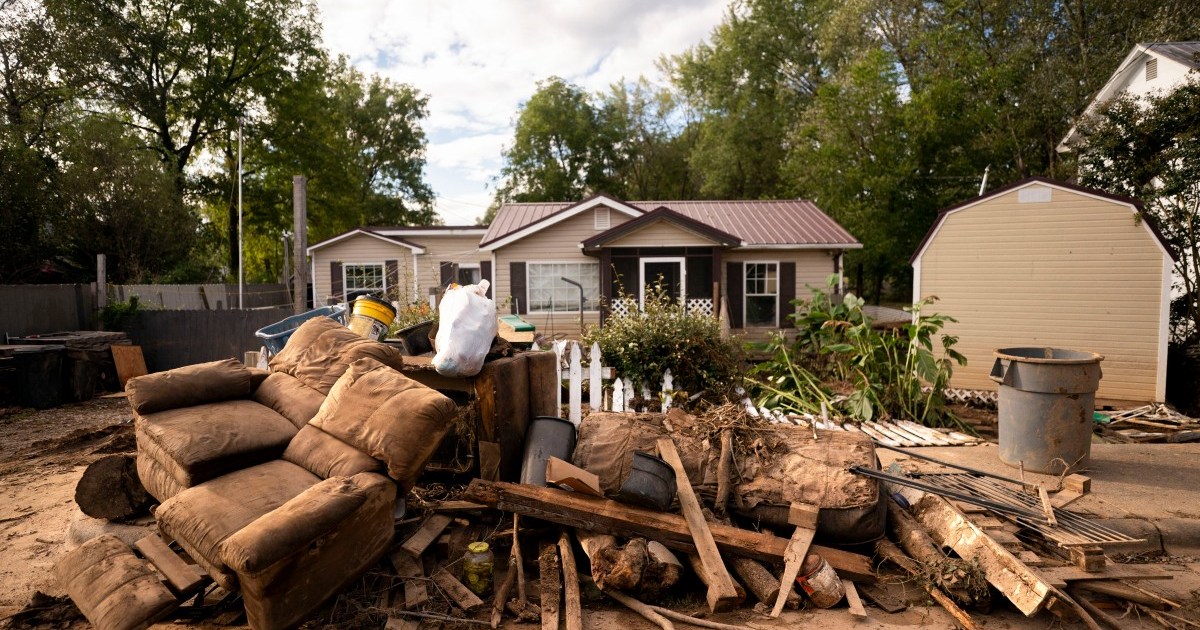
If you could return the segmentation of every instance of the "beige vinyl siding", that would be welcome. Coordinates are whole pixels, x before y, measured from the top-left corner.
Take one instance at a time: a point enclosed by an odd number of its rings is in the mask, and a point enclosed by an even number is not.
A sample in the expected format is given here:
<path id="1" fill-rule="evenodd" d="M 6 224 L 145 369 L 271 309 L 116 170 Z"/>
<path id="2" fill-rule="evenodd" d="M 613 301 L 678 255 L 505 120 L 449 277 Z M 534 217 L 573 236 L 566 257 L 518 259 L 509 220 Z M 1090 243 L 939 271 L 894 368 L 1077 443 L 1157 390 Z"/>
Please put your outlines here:
<path id="1" fill-rule="evenodd" d="M 427 296 L 430 288 L 440 288 L 440 262 L 450 262 L 460 264 L 479 265 L 483 260 L 491 261 L 491 253 L 479 251 L 480 236 L 445 236 L 427 235 L 418 237 L 405 237 L 426 248 L 426 254 L 417 255 L 419 295 Z"/>
<path id="2" fill-rule="evenodd" d="M 396 260 L 398 264 L 402 300 L 412 300 L 413 266 L 412 250 L 402 245 L 364 234 L 358 234 L 316 250 L 312 257 L 316 295 L 315 304 L 324 305 L 332 298 L 340 302 L 344 296 L 331 296 L 330 262 L 339 261 L 344 264 L 369 263 L 383 264 L 388 260 Z"/>
<path id="3" fill-rule="evenodd" d="M 682 247 L 686 246 L 709 247 L 713 246 L 713 241 L 669 223 L 659 220 L 617 240 L 606 244 L 605 247 Z"/>
<path id="4" fill-rule="evenodd" d="M 1147 229 L 1135 217 L 1130 206 L 1052 187 L 1050 203 L 1018 203 L 1019 189 L 947 215 L 919 261 L 919 295 L 939 297 L 932 310 L 957 318 L 945 331 L 960 338 L 957 348 L 968 358 L 968 366 L 955 368 L 953 387 L 994 390 L 997 385 L 988 378 L 995 348 L 1019 346 L 1054 347 L 1091 351 L 1105 356 L 1098 398 L 1143 401 L 1156 400 L 1160 345 L 1164 266 L 1171 263 Z"/>
<path id="5" fill-rule="evenodd" d="M 834 257 L 828 250 L 790 250 L 744 251 L 725 251 L 721 265 L 722 287 L 726 287 L 729 281 L 745 283 L 744 276 L 733 279 L 727 278 L 726 264 L 730 262 L 794 262 L 796 266 L 796 279 L 795 294 L 797 298 L 806 299 L 810 294 L 809 286 L 816 288 L 823 288 L 828 276 L 834 272 Z M 780 327 L 732 329 L 734 333 L 740 335 L 747 341 L 762 341 L 768 339 L 771 333 L 778 331 Z M 779 323 L 783 324 L 785 315 L 796 312 L 790 305 L 780 304 Z M 722 295 L 728 295 L 727 289 L 723 288 Z"/>
<path id="6" fill-rule="evenodd" d="M 510 262 L 581 262 L 600 263 L 598 258 L 584 255 L 580 246 L 581 242 L 603 231 L 594 229 L 593 211 L 589 210 L 550 226 L 495 251 L 496 263 L 494 272 L 496 283 L 495 297 L 500 311 L 509 312 L 511 291 Z M 538 331 L 546 334 L 563 333 L 575 337 L 580 336 L 579 314 L 575 313 L 533 314 L 522 315 L 525 319 L 536 326 Z M 610 226 L 614 227 L 629 220 L 628 216 L 621 212 L 610 211 Z M 585 313 L 585 325 L 599 323 L 599 314 L 595 312 Z"/>

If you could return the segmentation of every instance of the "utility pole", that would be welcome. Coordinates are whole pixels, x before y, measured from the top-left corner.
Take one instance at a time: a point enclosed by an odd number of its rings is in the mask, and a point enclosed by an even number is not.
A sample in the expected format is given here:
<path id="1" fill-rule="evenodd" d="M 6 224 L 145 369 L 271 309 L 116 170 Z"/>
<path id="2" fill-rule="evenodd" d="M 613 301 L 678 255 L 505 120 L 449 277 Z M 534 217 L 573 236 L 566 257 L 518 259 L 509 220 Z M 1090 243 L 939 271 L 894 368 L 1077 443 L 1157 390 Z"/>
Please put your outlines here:
<path id="1" fill-rule="evenodd" d="M 304 175 L 295 175 L 293 180 L 294 225 L 293 256 L 295 287 L 293 294 L 294 314 L 300 314 L 306 311 L 307 304 L 308 267 L 306 256 L 307 234 L 307 181 Z"/>

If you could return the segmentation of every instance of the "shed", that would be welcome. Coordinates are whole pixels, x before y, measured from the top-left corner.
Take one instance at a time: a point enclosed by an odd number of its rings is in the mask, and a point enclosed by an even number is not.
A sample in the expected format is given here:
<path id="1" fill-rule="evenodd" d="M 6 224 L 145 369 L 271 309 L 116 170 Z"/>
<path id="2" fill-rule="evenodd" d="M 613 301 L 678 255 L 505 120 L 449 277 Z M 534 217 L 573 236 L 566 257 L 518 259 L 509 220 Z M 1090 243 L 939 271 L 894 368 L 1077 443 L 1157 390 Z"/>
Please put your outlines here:
<path id="1" fill-rule="evenodd" d="M 1020 346 L 1060 347 L 1095 352 L 1105 356 L 1098 398 L 1115 401 L 1161 401 L 1165 400 L 1168 324 L 1174 253 L 1149 218 L 1142 215 L 1139 201 L 1044 178 L 1029 178 L 941 211 L 912 258 L 914 301 L 936 295 L 937 301 L 931 310 L 957 318 L 945 331 L 960 338 L 957 348 L 969 359 L 966 367 L 956 367 L 951 387 L 992 391 L 998 386 L 988 378 L 996 348 Z"/>

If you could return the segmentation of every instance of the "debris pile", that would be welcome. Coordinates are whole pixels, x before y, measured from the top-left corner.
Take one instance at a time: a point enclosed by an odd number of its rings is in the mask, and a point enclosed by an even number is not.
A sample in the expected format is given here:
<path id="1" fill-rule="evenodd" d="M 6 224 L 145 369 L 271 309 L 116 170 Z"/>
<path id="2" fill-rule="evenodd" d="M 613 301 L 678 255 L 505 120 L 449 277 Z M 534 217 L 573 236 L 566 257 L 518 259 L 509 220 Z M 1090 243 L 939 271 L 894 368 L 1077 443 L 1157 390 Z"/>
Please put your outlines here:
<path id="1" fill-rule="evenodd" d="M 1103 440 L 1118 443 L 1184 443 L 1200 441 L 1200 420 L 1183 415 L 1161 404 L 1156 403 L 1118 412 L 1095 412 L 1096 432 Z"/>

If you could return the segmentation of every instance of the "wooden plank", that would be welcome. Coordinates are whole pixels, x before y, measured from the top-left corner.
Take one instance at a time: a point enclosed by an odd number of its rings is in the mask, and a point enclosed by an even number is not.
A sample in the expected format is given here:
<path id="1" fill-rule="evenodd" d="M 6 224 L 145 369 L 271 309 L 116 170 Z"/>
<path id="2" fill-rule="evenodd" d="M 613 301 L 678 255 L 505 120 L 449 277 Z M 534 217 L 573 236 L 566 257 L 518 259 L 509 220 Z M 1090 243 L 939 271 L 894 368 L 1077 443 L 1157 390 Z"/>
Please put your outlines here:
<path id="1" fill-rule="evenodd" d="M 444 514 L 434 514 L 425 520 L 416 532 L 406 539 L 401 548 L 415 558 L 419 558 L 425 551 L 443 532 L 453 519 L 449 516 Z"/>
<path id="2" fill-rule="evenodd" d="M 587 496 L 554 488 L 499 482 L 488 482 L 476 479 L 471 481 L 461 498 L 499 509 L 589 531 L 626 536 L 634 535 L 657 541 L 672 549 L 693 553 L 695 549 L 686 520 L 681 516 L 627 505 L 612 500 Z M 758 532 L 710 522 L 709 527 L 715 542 L 722 552 L 758 560 L 770 564 L 782 562 L 788 541 L 767 532 Z M 874 583 L 876 578 L 868 556 L 813 544 L 809 550 L 820 554 L 844 577 L 863 583 Z"/>
<path id="3" fill-rule="evenodd" d="M 570 537 L 566 532 L 561 532 L 558 542 L 558 547 L 562 563 L 565 607 L 564 605 L 566 630 L 583 630 L 581 606 L 581 594 L 576 562 Z"/>
<path id="4" fill-rule="evenodd" d="M 708 583 L 707 600 L 710 611 L 714 612 L 732 609 L 739 602 L 735 585 L 724 564 L 700 505 L 690 484 L 686 472 L 673 441 L 667 437 L 657 440 L 657 447 L 660 455 L 675 471 L 677 493 L 683 514 L 693 538 L 693 542 L 709 579 Z"/>
<path id="5" fill-rule="evenodd" d="M 404 550 L 398 550 L 390 555 L 390 561 L 404 585 L 404 608 L 410 610 L 418 608 L 429 600 L 428 590 L 424 578 L 424 571 L 419 560 Z"/>
<path id="6" fill-rule="evenodd" d="M 1053 507 L 1048 492 L 1044 486 L 1039 485 L 1037 489 L 1044 515 L 1046 518 L 1049 525 L 1053 527 L 1057 525 L 1057 520 L 1053 512 Z"/>
<path id="7" fill-rule="evenodd" d="M 1100 571 L 1089 572 L 1074 566 L 1050 567 L 1040 567 L 1037 572 L 1047 583 L 1059 588 L 1064 588 L 1071 582 L 1101 580 L 1146 580 L 1173 579 L 1172 573 L 1163 570 L 1159 565 L 1119 564 L 1108 564 Z"/>
<path id="8" fill-rule="evenodd" d="M 547 461 L 546 480 L 549 485 L 562 487 L 573 491 L 598 497 L 603 496 L 598 476 L 556 457 L 549 457 Z"/>
<path id="9" fill-rule="evenodd" d="M 785 565 L 776 599 L 770 616 L 775 619 L 781 614 L 788 596 L 791 591 L 815 534 L 819 512 L 819 506 L 800 503 L 792 503 L 789 509 L 788 522 L 796 526 L 787 546 L 784 557 Z"/>
<path id="10" fill-rule="evenodd" d="M 431 506 L 431 510 L 435 512 L 472 512 L 481 510 L 487 507 L 483 505 L 466 501 L 454 500 L 444 500 Z"/>
<path id="11" fill-rule="evenodd" d="M 845 580 L 843 583 L 850 614 L 856 617 L 865 619 L 867 614 L 860 598 L 854 582 L 851 580 Z"/>
<path id="12" fill-rule="evenodd" d="M 123 390 L 127 382 L 131 378 L 148 374 L 147 368 L 141 347 L 136 345 L 112 345 L 110 348 L 120 384 Z"/>
<path id="13" fill-rule="evenodd" d="M 562 595 L 562 579 L 559 563 L 558 552 L 556 544 L 547 541 L 542 543 L 539 555 L 539 568 L 541 623 L 542 630 L 558 630 L 560 618 L 560 607 Z"/>
<path id="14" fill-rule="evenodd" d="M 419 630 L 420 626 L 420 621 L 417 619 L 393 617 L 389 617 L 385 623 L 384 630 Z"/>
<path id="15" fill-rule="evenodd" d="M 174 592 L 178 595 L 186 595 L 199 588 L 203 581 L 203 575 L 194 565 L 190 565 L 173 552 L 157 534 L 151 534 L 137 541 L 134 546 L 137 550 L 161 572 Z"/>
<path id="16" fill-rule="evenodd" d="M 433 582 L 460 608 L 466 612 L 483 605 L 483 601 L 452 575 L 443 568 L 439 568 L 432 576 Z"/>
<path id="17" fill-rule="evenodd" d="M 560 413 L 557 407 L 555 392 L 561 387 L 557 358 L 553 352 L 543 351 L 527 353 L 528 383 L 529 390 L 528 399 L 530 417 L 547 416 L 559 417 Z"/>

